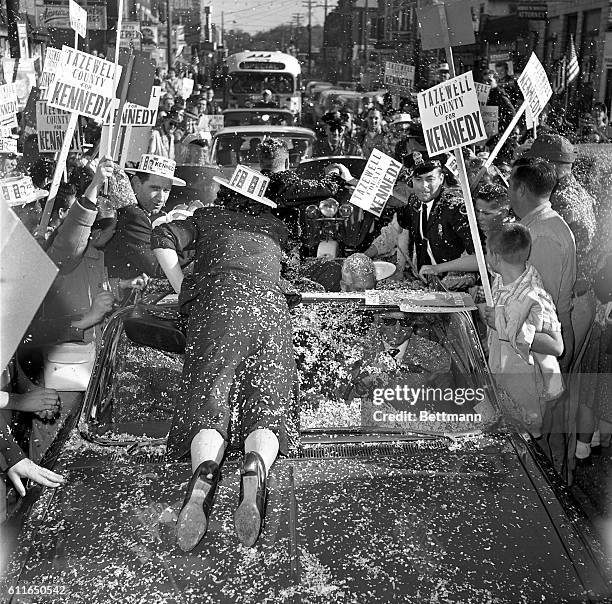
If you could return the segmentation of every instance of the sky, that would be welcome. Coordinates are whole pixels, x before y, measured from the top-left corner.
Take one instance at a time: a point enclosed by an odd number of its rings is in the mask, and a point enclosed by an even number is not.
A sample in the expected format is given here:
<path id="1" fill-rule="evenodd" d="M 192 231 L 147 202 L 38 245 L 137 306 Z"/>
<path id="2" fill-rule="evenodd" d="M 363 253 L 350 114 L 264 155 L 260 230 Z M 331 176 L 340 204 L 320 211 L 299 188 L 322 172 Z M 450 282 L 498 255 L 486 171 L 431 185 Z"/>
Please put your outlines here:
<path id="1" fill-rule="evenodd" d="M 284 23 L 289 24 L 294 21 L 293 15 L 299 13 L 303 16 L 301 22 L 304 27 L 307 23 L 308 10 L 305 5 L 307 0 L 213 0 L 211 4 L 212 8 L 212 22 L 220 26 L 221 20 L 221 9 L 224 13 L 224 26 L 225 30 L 234 29 L 241 29 L 252 34 L 261 31 L 265 31 Z M 312 25 L 322 25 L 324 17 L 324 0 L 312 0 Z M 335 0 L 328 0 L 328 13 L 335 4 Z"/>

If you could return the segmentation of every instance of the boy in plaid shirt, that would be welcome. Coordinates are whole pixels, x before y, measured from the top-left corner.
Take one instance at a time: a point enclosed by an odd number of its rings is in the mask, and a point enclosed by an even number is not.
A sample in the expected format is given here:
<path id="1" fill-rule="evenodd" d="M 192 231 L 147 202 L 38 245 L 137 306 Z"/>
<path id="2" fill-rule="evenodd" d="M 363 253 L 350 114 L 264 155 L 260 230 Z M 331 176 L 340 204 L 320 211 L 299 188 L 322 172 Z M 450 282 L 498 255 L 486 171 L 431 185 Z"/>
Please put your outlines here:
<path id="1" fill-rule="evenodd" d="M 488 234 L 487 243 L 487 260 L 489 267 L 495 274 L 492 289 L 494 306 L 485 308 L 484 317 L 489 329 L 489 367 L 497 383 L 505 389 L 517 407 L 515 413 L 535 438 L 540 436 L 544 404 L 557 398 L 564 392 L 564 385 L 557 357 L 563 353 L 563 341 L 561 335 L 561 327 L 552 298 L 544 289 L 540 275 L 535 268 L 527 263 L 531 245 L 531 237 L 527 228 L 519 223 L 509 223 Z"/>

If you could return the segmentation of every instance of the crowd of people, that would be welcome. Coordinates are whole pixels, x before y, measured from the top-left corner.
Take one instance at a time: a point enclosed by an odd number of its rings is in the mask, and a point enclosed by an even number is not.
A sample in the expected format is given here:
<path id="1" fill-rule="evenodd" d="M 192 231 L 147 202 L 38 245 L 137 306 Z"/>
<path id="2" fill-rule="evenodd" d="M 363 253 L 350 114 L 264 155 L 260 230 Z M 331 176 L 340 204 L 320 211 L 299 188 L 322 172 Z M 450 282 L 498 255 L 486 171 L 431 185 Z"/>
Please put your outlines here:
<path id="1" fill-rule="evenodd" d="M 191 455 L 193 473 L 177 523 L 178 544 L 185 552 L 193 549 L 206 533 L 218 483 L 236 391 L 244 408 L 244 455 L 235 525 L 242 544 L 254 545 L 263 524 L 267 473 L 297 429 L 293 396 L 296 372 L 283 276 L 290 241 L 301 237 L 291 209 L 352 190 L 354 177 L 342 163 L 329 165 L 323 178 L 306 181 L 289 168 L 289 148 L 270 136 L 255 146 L 258 171 L 238 164 L 230 180 L 216 177 L 216 198 L 204 193 L 168 214 L 165 207 L 173 186 L 186 191 L 195 185 L 174 175 L 182 150 L 187 134 L 195 134 L 200 118 L 221 113 L 213 89 L 197 89 L 183 101 L 181 80 L 172 71 L 158 82 L 165 90 L 149 148 L 137 164 L 122 170 L 109 158 L 73 157 L 58 191 L 48 228 L 39 225 L 54 166 L 48 159 L 31 161 L 22 154 L 4 154 L 0 166 L 2 182 L 30 177 L 37 194 L 9 205 L 60 271 L 11 362 L 4 368 L 0 409 L 0 463 L 21 495 L 25 478 L 53 488 L 64 478 L 40 465 L 63 424 L 79 410 L 87 383 L 59 383 L 48 369 L 59 360 L 93 366 L 103 324 L 126 294 L 146 287 L 150 278 L 167 278 L 189 315 L 183 381 L 168 442 L 168 454 L 176 459 Z M 608 302 L 612 301 L 612 206 L 609 199 L 593 199 L 572 171 L 578 157 L 573 144 L 543 120 L 534 141 L 523 128 L 476 183 L 474 178 L 499 135 L 482 142 L 483 151 L 465 150 L 480 232 L 492 281 L 493 305 L 481 305 L 480 319 L 488 331 L 483 340 L 493 375 L 515 399 L 521 422 L 553 458 L 555 434 L 563 436 L 563 446 L 579 460 L 587 458 L 594 446 L 609 445 L 612 432 L 612 399 L 605 375 L 609 369 L 611 332 Z M 369 156 L 375 148 L 400 161 L 404 170 L 393 192 L 393 217 L 387 224 L 376 225 L 376 238 L 337 275 L 339 289 L 366 289 L 376 285 L 371 260 L 390 259 L 397 269 L 392 279 L 400 282 L 439 274 L 448 287 L 481 296 L 477 258 L 462 193 L 448 156 L 428 157 L 417 111 L 408 103 L 395 110 L 386 98 L 365 107 L 359 116 L 344 106 L 333 107 L 321 120 L 314 156 Z M 515 80 L 501 69 L 486 74 L 490 101 L 499 107 L 500 128 L 509 123 L 521 98 Z M 608 126 L 604 110 L 596 106 L 589 140 L 608 141 Z M 266 89 L 261 104 L 271 103 Z M 440 80 L 449 73 L 441 65 Z M 560 416 L 566 424 L 555 427 Z"/>

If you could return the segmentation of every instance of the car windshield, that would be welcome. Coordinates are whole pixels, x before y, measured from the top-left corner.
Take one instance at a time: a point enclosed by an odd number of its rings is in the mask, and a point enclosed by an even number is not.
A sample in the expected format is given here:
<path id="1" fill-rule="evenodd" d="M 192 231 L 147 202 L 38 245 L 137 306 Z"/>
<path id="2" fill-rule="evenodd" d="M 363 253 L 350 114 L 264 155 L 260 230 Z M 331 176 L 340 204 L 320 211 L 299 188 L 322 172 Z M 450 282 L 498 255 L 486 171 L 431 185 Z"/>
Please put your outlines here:
<path id="1" fill-rule="evenodd" d="M 294 126 L 294 115 L 290 112 L 279 112 L 269 111 L 265 112 L 259 111 L 232 111 L 224 113 L 224 126 L 226 127 L 256 125 L 267 125 L 290 126 Z"/>
<path id="2" fill-rule="evenodd" d="M 230 75 L 231 80 L 230 85 L 230 92 L 234 94 L 261 94 L 264 90 L 268 89 L 274 94 L 289 94 L 295 92 L 294 77 L 288 73 L 280 73 L 258 72 L 254 73 L 250 72 L 243 72 L 241 73 L 234 73 Z"/>
<path id="3" fill-rule="evenodd" d="M 292 310 L 294 350 L 299 374 L 299 393 L 301 429 L 306 432 L 354 430 L 364 434 L 382 432 L 431 434 L 436 435 L 478 431 L 492 421 L 497 403 L 473 325 L 464 313 L 405 314 L 378 309 L 371 310 L 351 301 L 302 303 Z M 168 430 L 180 384 L 183 356 L 136 344 L 123 333 L 118 340 L 117 348 L 107 368 L 109 372 L 97 399 L 111 403 L 97 415 L 106 418 L 106 426 L 114 433 L 134 433 L 134 426 L 140 426 L 140 433 L 162 438 Z"/>
<path id="4" fill-rule="evenodd" d="M 211 162 L 226 167 L 241 164 L 251 166 L 259 170 L 259 158 L 257 147 L 265 137 L 271 136 L 269 132 L 251 132 L 245 133 L 240 132 L 220 134 L 215 139 L 211 156 Z M 283 140 L 289 151 L 291 168 L 298 166 L 301 160 L 311 158 L 313 154 L 313 137 L 308 135 L 291 133 L 273 133 L 272 138 Z"/>

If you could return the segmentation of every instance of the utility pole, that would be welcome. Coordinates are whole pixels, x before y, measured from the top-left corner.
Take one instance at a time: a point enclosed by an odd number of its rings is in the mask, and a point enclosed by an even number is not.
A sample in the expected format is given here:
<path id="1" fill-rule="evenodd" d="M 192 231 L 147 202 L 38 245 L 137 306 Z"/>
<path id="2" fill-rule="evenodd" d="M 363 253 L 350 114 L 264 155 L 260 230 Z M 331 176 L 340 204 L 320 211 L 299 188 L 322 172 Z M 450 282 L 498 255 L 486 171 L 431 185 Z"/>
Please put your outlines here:
<path id="1" fill-rule="evenodd" d="M 17 29 L 17 22 L 21 20 L 20 11 L 20 0 L 7 0 L 6 4 L 7 18 L 7 26 L 10 50 L 10 56 L 13 58 L 20 58 L 20 53 Z"/>
<path id="2" fill-rule="evenodd" d="M 369 23 L 369 7 L 368 0 L 365 0 L 364 26 L 364 75 L 368 65 L 368 43 L 369 33 L 368 29 Z"/>
<path id="3" fill-rule="evenodd" d="M 302 5 L 308 9 L 308 73 L 310 77 L 312 68 L 312 7 L 312 0 L 308 0 Z"/>
<path id="4" fill-rule="evenodd" d="M 292 25 L 295 21 L 295 45 L 298 52 L 300 51 L 299 39 L 301 24 L 302 15 L 298 13 L 294 13 L 292 16 Z"/>
<path id="5" fill-rule="evenodd" d="M 172 56 L 172 17 L 171 0 L 166 0 L 167 32 L 167 57 L 168 71 L 173 67 Z"/>

